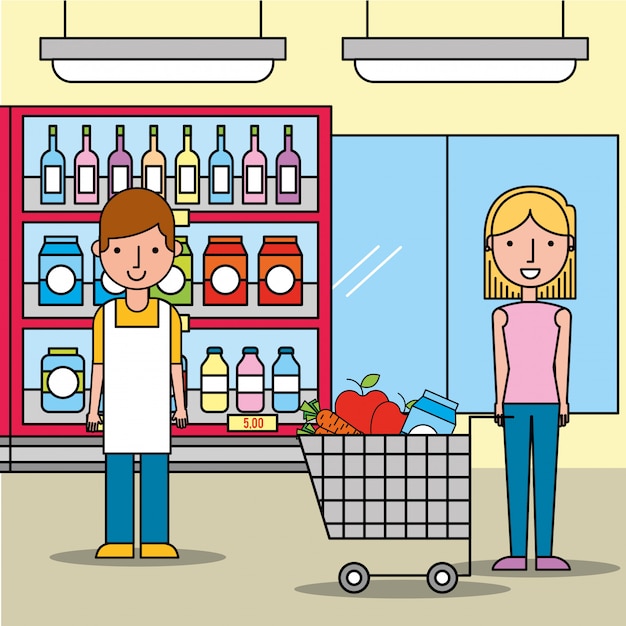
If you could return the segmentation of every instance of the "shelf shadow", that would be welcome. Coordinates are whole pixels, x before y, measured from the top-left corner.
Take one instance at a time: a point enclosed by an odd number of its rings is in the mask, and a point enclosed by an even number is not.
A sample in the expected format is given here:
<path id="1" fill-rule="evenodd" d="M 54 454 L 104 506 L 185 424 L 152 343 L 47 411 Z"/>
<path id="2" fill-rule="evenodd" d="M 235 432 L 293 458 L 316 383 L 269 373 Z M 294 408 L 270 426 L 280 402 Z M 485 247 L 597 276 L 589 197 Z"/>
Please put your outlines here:
<path id="1" fill-rule="evenodd" d="M 449 593 L 441 594 L 432 591 L 425 580 L 406 579 L 382 580 L 371 580 L 367 588 L 362 593 L 354 594 L 345 592 L 337 582 L 318 583 L 300 586 L 295 588 L 297 592 L 311 595 L 353 598 L 357 597 L 381 599 L 437 599 L 449 597 L 474 597 L 500 594 L 510 591 L 510 587 L 490 583 L 459 581 L 456 587 Z"/>
<path id="2" fill-rule="evenodd" d="M 567 560 L 572 570 L 566 571 L 539 571 L 535 570 L 535 560 L 529 558 L 526 571 L 493 571 L 492 566 L 497 559 L 493 560 L 473 561 L 471 565 L 471 571 L 473 576 L 480 576 L 500 578 L 545 578 L 591 576 L 609 574 L 620 570 L 621 568 L 617 565 L 609 563 L 577 560 Z M 459 563 L 454 565 L 459 571 L 468 571 L 468 563 Z"/>
<path id="3" fill-rule="evenodd" d="M 100 559 L 95 558 L 96 549 L 88 549 L 58 553 L 51 555 L 49 559 L 60 562 L 77 565 L 125 567 L 169 567 L 197 565 L 219 562 L 227 557 L 222 554 L 197 550 L 179 550 L 179 559 L 161 559 L 155 558 L 143 559 L 139 558 L 139 550 L 135 548 L 135 559 L 110 559 L 106 558 Z"/>

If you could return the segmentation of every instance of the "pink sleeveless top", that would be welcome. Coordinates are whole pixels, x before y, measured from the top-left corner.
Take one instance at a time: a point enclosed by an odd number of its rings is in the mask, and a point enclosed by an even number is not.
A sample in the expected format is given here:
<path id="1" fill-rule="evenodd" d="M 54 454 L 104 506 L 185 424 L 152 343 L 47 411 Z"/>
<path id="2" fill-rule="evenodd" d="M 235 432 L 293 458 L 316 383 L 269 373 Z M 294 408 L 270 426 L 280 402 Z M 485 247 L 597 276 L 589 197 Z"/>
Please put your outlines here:
<path id="1" fill-rule="evenodd" d="M 504 332 L 509 369 L 504 398 L 504 403 L 558 403 L 554 366 L 559 329 L 555 317 L 561 307 L 543 302 L 521 302 L 501 307 L 507 316 Z"/>

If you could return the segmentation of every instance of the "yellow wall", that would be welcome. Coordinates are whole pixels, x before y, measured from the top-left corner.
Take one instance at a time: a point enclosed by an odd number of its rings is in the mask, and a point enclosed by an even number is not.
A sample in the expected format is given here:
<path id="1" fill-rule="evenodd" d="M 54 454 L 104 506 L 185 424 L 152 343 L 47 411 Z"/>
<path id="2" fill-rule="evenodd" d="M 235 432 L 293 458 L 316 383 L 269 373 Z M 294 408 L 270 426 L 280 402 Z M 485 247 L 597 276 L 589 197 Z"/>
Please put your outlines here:
<path id="1" fill-rule="evenodd" d="M 590 37 L 590 61 L 581 62 L 573 78 L 562 84 L 433 85 L 369 84 L 359 80 L 350 63 L 341 60 L 341 38 L 365 35 L 365 1 L 264 0 L 263 5 L 263 35 L 287 37 L 287 62 L 278 62 L 272 76 L 265 83 L 246 85 L 70 85 L 57 80 L 48 64 L 38 60 L 39 37 L 63 35 L 63 1 L 2 0 L 2 69 L 1 100 L 4 105 L 154 104 L 203 105 L 332 105 L 334 134 L 545 134 L 620 134 L 626 123 L 626 89 L 623 77 L 626 42 L 623 31 L 626 20 L 626 2 L 566 0 L 566 35 Z M 258 36 L 258 2 L 251 1 L 209 2 L 191 1 L 69 0 L 67 4 L 67 36 Z M 473 0 L 414 2 L 370 1 L 370 36 L 559 36 L 561 32 L 561 0 L 477 2 Z M 571 424 L 561 433 L 560 462 L 562 467 L 626 467 L 626 420 L 620 416 L 574 416 Z M 474 466 L 502 466 L 501 432 L 489 420 L 476 425 Z M 624 170 L 620 170 L 620 187 L 624 187 Z"/>

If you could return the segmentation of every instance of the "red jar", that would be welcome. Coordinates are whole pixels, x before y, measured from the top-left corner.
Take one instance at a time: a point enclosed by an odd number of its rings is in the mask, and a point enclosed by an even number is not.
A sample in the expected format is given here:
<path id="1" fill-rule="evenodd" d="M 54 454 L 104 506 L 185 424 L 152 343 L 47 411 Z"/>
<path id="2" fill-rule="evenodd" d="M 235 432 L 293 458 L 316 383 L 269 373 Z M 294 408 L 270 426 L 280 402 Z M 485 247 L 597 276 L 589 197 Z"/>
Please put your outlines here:
<path id="1" fill-rule="evenodd" d="M 247 262 L 248 258 L 241 236 L 210 236 L 204 255 L 204 305 L 247 305 Z"/>
<path id="2" fill-rule="evenodd" d="M 296 236 L 265 236 L 258 258 L 259 274 L 259 282 L 258 301 L 259 305 L 302 305 L 303 300 L 302 281 L 302 274 L 303 260 L 302 253 L 298 245 Z"/>

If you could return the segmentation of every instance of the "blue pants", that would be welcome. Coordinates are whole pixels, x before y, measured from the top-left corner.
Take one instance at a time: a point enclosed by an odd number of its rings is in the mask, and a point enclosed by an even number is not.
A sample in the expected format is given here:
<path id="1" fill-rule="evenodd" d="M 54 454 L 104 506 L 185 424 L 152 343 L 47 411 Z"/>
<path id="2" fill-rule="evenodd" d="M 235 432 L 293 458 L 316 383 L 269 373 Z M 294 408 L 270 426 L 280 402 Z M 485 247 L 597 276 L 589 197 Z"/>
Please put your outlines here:
<path id="1" fill-rule="evenodd" d="M 168 518 L 169 500 L 169 473 L 168 463 L 169 459 L 167 454 L 141 454 L 140 459 L 140 543 L 169 543 L 169 522 Z M 134 454 L 107 454 L 105 471 L 106 543 L 134 543 Z"/>
<path id="2" fill-rule="evenodd" d="M 510 541 L 512 556 L 525 557 L 527 553 L 529 501 L 530 466 L 531 450 L 533 455 L 536 557 L 552 556 L 557 461 L 559 408 L 557 404 L 504 404 L 504 414 L 511 417 L 504 420 L 504 431 Z"/>

